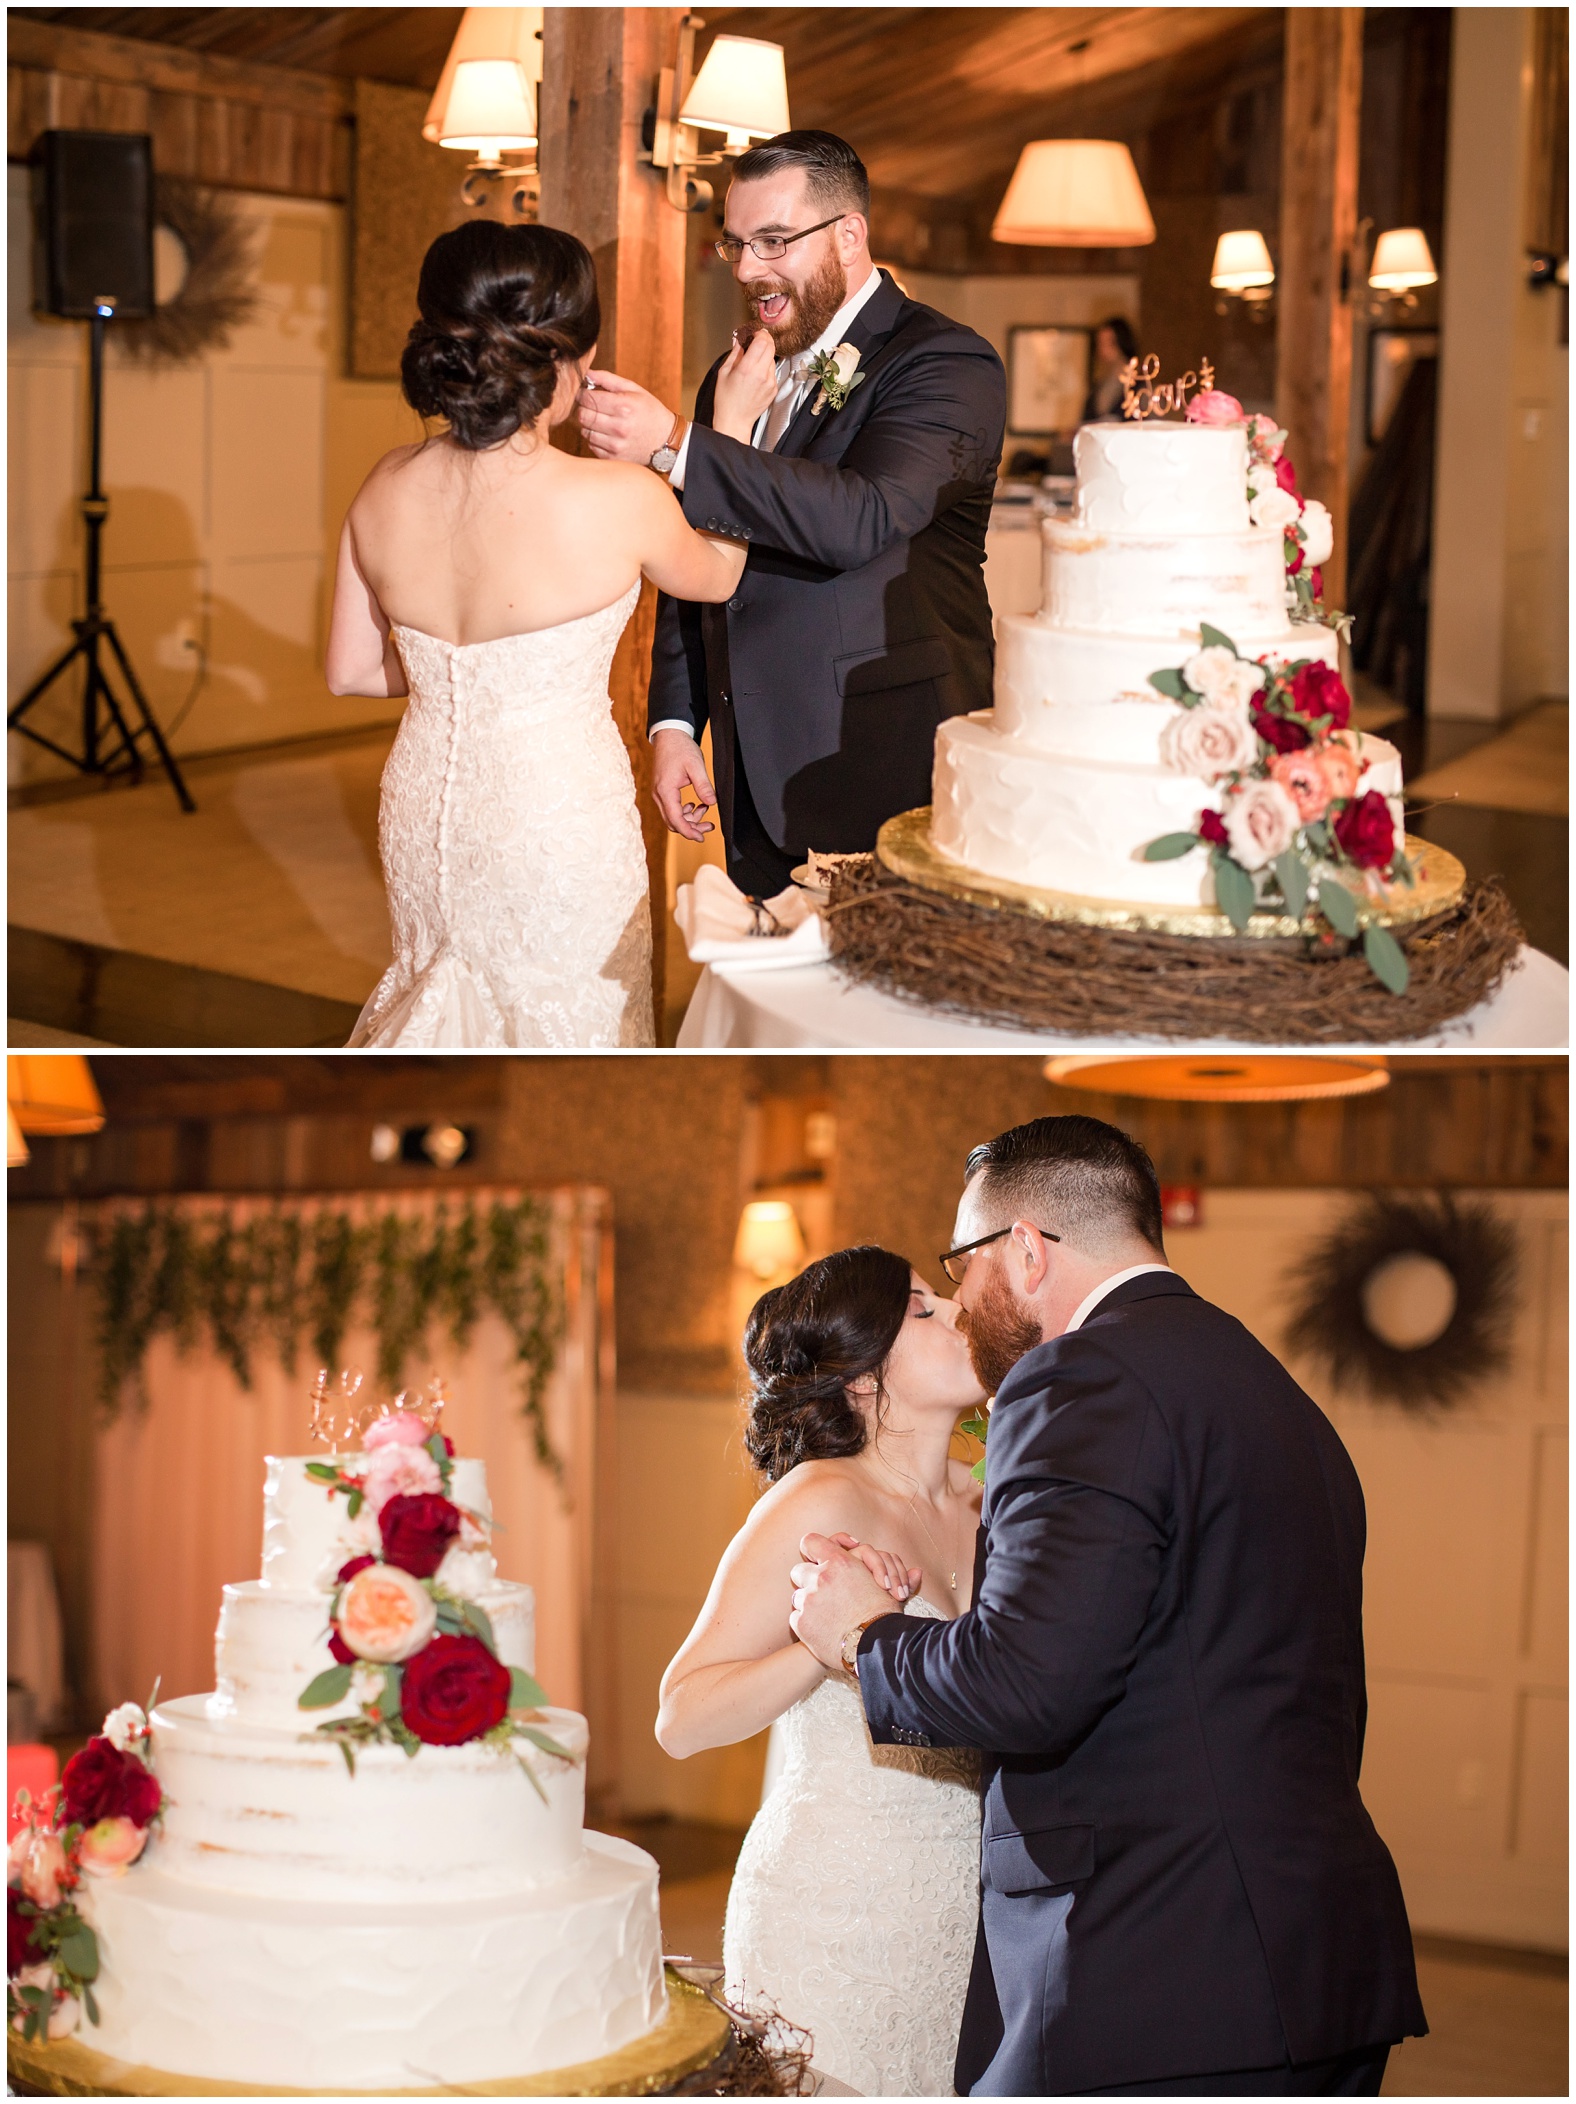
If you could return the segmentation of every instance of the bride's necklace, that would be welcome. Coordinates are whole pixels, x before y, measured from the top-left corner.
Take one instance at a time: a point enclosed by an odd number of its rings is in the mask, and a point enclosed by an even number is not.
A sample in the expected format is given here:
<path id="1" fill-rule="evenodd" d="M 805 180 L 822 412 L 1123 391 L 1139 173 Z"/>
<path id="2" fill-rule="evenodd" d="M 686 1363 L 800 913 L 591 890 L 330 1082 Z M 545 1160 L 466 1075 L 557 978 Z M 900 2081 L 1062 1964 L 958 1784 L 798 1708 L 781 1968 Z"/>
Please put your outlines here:
<path id="1" fill-rule="evenodd" d="M 948 1580 L 949 1587 L 955 1597 L 957 1593 L 957 1558 L 948 1559 L 919 1509 L 917 1501 L 918 1484 L 909 1494 L 909 1505 L 937 1556 L 939 1564 L 944 1567 L 950 1559 L 952 1566 Z M 883 1456 L 876 1456 L 895 1474 L 902 1474 Z"/>

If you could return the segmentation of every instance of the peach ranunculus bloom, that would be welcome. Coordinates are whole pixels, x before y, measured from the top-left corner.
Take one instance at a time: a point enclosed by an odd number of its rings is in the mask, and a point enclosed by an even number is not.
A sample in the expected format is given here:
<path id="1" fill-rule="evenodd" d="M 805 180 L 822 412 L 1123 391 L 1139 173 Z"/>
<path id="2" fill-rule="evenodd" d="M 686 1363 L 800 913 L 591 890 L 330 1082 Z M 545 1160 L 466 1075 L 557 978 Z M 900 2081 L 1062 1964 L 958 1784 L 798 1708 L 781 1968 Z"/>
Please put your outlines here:
<path id="1" fill-rule="evenodd" d="M 1244 422 L 1244 414 L 1240 400 L 1220 390 L 1208 389 L 1196 394 L 1188 401 L 1184 419 L 1191 424 L 1213 427 L 1237 426 Z"/>
<path id="2" fill-rule="evenodd" d="M 1333 793 L 1327 776 L 1318 758 L 1310 750 L 1277 754 L 1270 762 L 1269 773 L 1286 791 L 1296 806 L 1299 816 L 1305 824 L 1322 817 Z"/>
<path id="3" fill-rule="evenodd" d="M 1356 754 L 1345 743 L 1333 740 L 1320 748 L 1317 754 L 1317 763 L 1326 781 L 1328 799 L 1345 799 L 1354 795 L 1362 770 L 1362 765 Z"/>
<path id="4" fill-rule="evenodd" d="M 79 1859 L 82 1869 L 91 1875 L 105 1877 L 120 1876 L 140 1855 L 146 1843 L 148 1830 L 138 1826 L 128 1817 L 112 1817 L 100 1821 L 85 1831 L 79 1848 Z"/>
<path id="5" fill-rule="evenodd" d="M 19 1832 L 11 1842 L 8 1852 L 8 1872 L 17 1876 L 24 1896 L 41 1910 L 47 1912 L 59 1905 L 68 1886 L 69 1862 L 64 1845 L 57 1835 L 42 1828 L 30 1826 Z"/>
<path id="6" fill-rule="evenodd" d="M 418 1495 L 441 1492 L 442 1477 L 436 1461 L 423 1446 L 396 1443 L 379 1447 L 370 1454 L 362 1480 L 366 1501 L 376 1515 L 394 1495 Z"/>
<path id="7" fill-rule="evenodd" d="M 423 1447 L 431 1435 L 426 1424 L 417 1413 L 402 1409 L 376 1419 L 367 1428 L 363 1437 L 363 1446 L 369 1453 L 390 1445 Z"/>
<path id="8" fill-rule="evenodd" d="M 436 1628 L 436 1605 L 422 1582 L 395 1565 L 375 1564 L 357 1573 L 347 1584 L 340 1599 L 337 1626 L 344 1643 L 360 1658 L 382 1664 L 399 1663 L 423 1648 Z"/>

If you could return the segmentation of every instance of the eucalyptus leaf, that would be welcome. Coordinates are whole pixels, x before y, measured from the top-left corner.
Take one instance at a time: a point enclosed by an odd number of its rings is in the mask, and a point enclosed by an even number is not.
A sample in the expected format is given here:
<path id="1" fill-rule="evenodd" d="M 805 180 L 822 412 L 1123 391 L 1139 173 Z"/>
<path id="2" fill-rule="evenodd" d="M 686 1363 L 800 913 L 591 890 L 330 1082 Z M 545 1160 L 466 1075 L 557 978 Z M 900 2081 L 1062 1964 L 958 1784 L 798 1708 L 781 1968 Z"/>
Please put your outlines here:
<path id="1" fill-rule="evenodd" d="M 461 1601 L 461 1614 L 468 1630 L 483 1642 L 490 1651 L 497 1655 L 497 1645 L 490 1618 L 480 1604 L 472 1600 Z"/>
<path id="2" fill-rule="evenodd" d="M 1245 931 L 1256 905 L 1255 887 L 1251 875 L 1222 850 L 1216 849 L 1211 862 L 1217 901 L 1238 933 Z"/>
<path id="3" fill-rule="evenodd" d="M 1273 867 L 1282 892 L 1288 914 L 1295 919 L 1300 919 L 1305 909 L 1309 887 L 1308 873 L 1300 856 L 1291 848 L 1275 859 Z"/>
<path id="4" fill-rule="evenodd" d="M 97 2004 L 91 1986 L 84 1981 L 82 1996 L 84 2008 L 90 2022 L 95 2025 L 99 2024 L 100 2018 Z"/>
<path id="5" fill-rule="evenodd" d="M 1201 646 L 1205 648 L 1215 647 L 1224 648 L 1237 658 L 1241 655 L 1235 642 L 1229 635 L 1208 623 L 1201 621 L 1200 628 Z"/>
<path id="6" fill-rule="evenodd" d="M 1305 829 L 1305 837 L 1311 850 L 1321 856 L 1329 853 L 1330 843 L 1330 836 L 1328 827 L 1325 821 L 1321 819 L 1312 822 Z"/>
<path id="7" fill-rule="evenodd" d="M 336 1741 L 350 1776 L 353 1780 L 356 1773 L 354 1749 L 350 1741 L 342 1735 Z"/>
<path id="8" fill-rule="evenodd" d="M 349 1518 L 353 1520 L 358 1517 L 364 1502 L 364 1493 L 358 1485 L 349 1495 L 347 1502 L 347 1513 Z"/>
<path id="9" fill-rule="evenodd" d="M 545 1691 L 533 1676 L 520 1667 L 511 1667 L 509 1705 L 511 1709 L 535 1709 L 547 1706 L 547 1697 Z"/>
<path id="10" fill-rule="evenodd" d="M 541 1801 L 546 1805 L 547 1801 L 545 1789 L 528 1760 L 518 1752 L 514 1755 L 517 1763 Z"/>
<path id="11" fill-rule="evenodd" d="M 573 1764 L 574 1756 L 548 1734 L 537 1728 L 523 1725 L 516 1727 L 516 1733 L 544 1752 Z"/>
<path id="12" fill-rule="evenodd" d="M 1161 836 L 1147 844 L 1143 851 L 1143 860 L 1155 862 L 1179 858 L 1200 845 L 1199 835 L 1191 832 L 1177 832 Z"/>
<path id="13" fill-rule="evenodd" d="M 338 1480 L 338 1470 L 332 1465 L 315 1462 L 308 1462 L 305 1473 L 315 1480 L 332 1484 Z"/>
<path id="14" fill-rule="evenodd" d="M 1357 903 L 1352 893 L 1337 880 L 1327 877 L 1321 880 L 1318 891 L 1318 905 L 1325 918 L 1338 933 L 1350 940 L 1357 936 L 1359 925 L 1359 915 Z"/>
<path id="15" fill-rule="evenodd" d="M 402 1669 L 397 1665 L 391 1665 L 385 1668 L 381 1706 L 386 1717 L 399 1717 L 402 1713 Z"/>
<path id="16" fill-rule="evenodd" d="M 983 1485 L 985 1479 L 986 1461 L 983 1456 L 972 1468 L 970 1472 L 973 1477 Z"/>
<path id="17" fill-rule="evenodd" d="M 83 1922 L 61 1940 L 57 1948 L 57 1954 L 62 1965 L 80 1980 L 91 1981 L 97 1977 L 100 1964 L 97 1942 L 93 1930 Z"/>
<path id="18" fill-rule="evenodd" d="M 1158 691 L 1179 701 L 1183 700 L 1188 691 L 1185 686 L 1179 668 L 1171 667 L 1149 674 L 1148 684 Z"/>
<path id="19" fill-rule="evenodd" d="M 1371 969 L 1392 994 L 1399 996 L 1405 993 L 1409 982 L 1409 967 L 1403 950 L 1386 928 L 1375 922 L 1364 929 L 1363 944 L 1365 957 Z"/>
<path id="20" fill-rule="evenodd" d="M 298 1707 L 309 1710 L 332 1707 L 345 1699 L 350 1690 L 352 1667 L 347 1664 L 336 1664 L 315 1677 L 298 1698 Z"/>

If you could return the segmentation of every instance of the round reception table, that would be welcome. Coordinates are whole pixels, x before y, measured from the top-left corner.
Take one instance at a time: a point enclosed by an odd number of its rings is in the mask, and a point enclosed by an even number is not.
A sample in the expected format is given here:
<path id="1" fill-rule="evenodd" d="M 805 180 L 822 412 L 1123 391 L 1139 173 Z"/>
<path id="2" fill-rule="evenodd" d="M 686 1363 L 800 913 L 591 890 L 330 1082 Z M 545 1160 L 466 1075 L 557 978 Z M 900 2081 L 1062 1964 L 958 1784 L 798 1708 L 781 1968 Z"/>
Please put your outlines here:
<path id="1" fill-rule="evenodd" d="M 1186 1041 L 1138 1037 L 1108 1040 L 1012 1029 L 925 1007 L 842 977 L 830 962 L 778 968 L 707 965 L 689 1005 L 676 1044 L 684 1049 L 952 1049 L 978 1051 L 1074 1051 L 1116 1045 L 1175 1046 Z M 1404 1042 L 1413 1049 L 1542 1049 L 1567 1047 L 1569 1031 L 1569 973 L 1547 955 L 1524 947 L 1492 997 L 1434 1034 Z M 1216 1040 L 1207 1049 L 1265 1049 Z M 1372 1046 L 1297 1048 L 1375 1050 Z"/>

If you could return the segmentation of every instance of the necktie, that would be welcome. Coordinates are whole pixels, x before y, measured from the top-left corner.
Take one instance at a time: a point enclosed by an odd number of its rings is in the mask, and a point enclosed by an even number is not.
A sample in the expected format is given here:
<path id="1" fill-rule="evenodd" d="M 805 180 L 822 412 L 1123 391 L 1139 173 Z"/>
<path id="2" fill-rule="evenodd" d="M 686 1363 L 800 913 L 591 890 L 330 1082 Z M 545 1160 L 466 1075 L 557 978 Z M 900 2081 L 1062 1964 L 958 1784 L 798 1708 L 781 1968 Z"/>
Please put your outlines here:
<path id="1" fill-rule="evenodd" d="M 805 351 L 788 360 L 779 383 L 778 391 L 768 411 L 765 427 L 760 440 L 760 450 L 773 452 L 791 420 L 794 406 L 813 352 Z"/>

